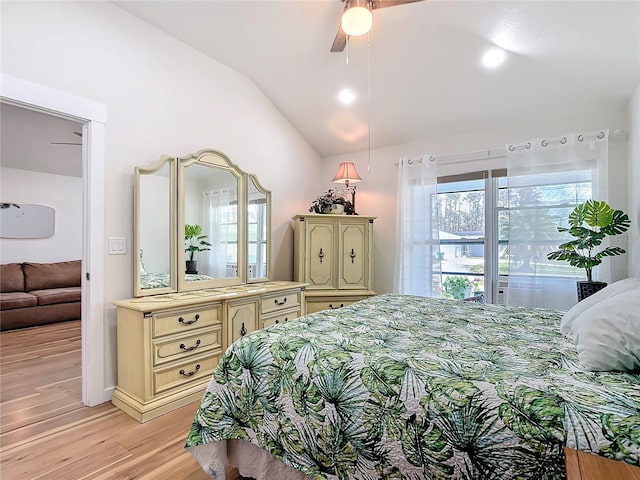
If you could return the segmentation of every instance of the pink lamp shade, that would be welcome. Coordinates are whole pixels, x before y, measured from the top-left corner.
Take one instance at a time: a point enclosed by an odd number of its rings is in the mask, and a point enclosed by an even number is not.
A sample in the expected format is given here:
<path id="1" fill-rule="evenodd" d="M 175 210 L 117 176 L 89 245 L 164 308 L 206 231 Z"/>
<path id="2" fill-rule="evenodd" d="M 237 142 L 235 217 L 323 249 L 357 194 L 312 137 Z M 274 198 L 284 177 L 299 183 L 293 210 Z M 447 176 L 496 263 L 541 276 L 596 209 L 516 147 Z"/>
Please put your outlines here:
<path id="1" fill-rule="evenodd" d="M 355 168 L 353 162 L 342 162 L 339 166 L 338 170 L 333 180 L 333 183 L 343 183 L 347 185 L 347 186 L 351 183 L 356 183 L 362 181 L 362 180 Z"/>

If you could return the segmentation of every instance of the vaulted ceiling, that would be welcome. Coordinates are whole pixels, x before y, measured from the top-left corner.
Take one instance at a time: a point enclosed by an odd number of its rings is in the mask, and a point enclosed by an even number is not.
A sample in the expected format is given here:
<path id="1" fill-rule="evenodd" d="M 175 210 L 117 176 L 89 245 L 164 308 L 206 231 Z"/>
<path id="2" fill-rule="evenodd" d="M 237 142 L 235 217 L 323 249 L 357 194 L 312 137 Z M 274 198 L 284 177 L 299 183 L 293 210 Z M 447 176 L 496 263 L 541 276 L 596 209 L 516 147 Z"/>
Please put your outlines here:
<path id="1" fill-rule="evenodd" d="M 640 79 L 640 1 L 425 1 L 375 10 L 371 35 L 351 38 L 345 53 L 330 53 L 344 4 L 340 0 L 237 1 L 116 1 L 112 3 L 252 79 L 322 157 L 366 149 L 370 138 L 372 148 L 408 143 L 429 136 L 471 132 L 520 122 L 542 122 L 557 115 L 624 107 Z M 506 60 L 500 68 L 485 69 L 479 61 L 486 50 L 496 46 L 506 50 Z M 348 107 L 337 102 L 338 92 L 346 86 L 357 94 L 354 104 Z"/>

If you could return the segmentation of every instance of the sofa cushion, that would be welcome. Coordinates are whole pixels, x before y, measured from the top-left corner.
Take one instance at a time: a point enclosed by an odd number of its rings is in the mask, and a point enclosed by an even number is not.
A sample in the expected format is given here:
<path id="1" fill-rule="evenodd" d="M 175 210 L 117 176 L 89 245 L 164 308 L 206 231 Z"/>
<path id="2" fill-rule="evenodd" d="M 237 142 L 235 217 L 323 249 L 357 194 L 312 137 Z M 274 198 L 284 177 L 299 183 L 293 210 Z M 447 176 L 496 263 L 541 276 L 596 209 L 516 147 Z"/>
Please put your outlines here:
<path id="1" fill-rule="evenodd" d="M 0 292 L 4 293 L 7 292 L 25 292 L 24 288 L 25 284 L 22 264 L 18 263 L 12 263 L 0 265 Z"/>
<path id="2" fill-rule="evenodd" d="M 54 288 L 77 287 L 81 287 L 81 260 L 52 263 L 33 263 L 25 262 L 23 265 L 25 280 L 25 291 L 42 290 Z"/>
<path id="3" fill-rule="evenodd" d="M 59 288 L 43 290 L 36 290 L 28 292 L 36 297 L 37 297 L 37 305 L 47 305 L 63 303 L 77 302 L 81 302 L 81 287 L 67 287 L 65 288 Z"/>
<path id="4" fill-rule="evenodd" d="M 37 306 L 38 302 L 37 297 L 28 293 L 22 292 L 11 292 L 7 293 L 0 293 L 0 310 L 7 310 L 14 309 Z"/>

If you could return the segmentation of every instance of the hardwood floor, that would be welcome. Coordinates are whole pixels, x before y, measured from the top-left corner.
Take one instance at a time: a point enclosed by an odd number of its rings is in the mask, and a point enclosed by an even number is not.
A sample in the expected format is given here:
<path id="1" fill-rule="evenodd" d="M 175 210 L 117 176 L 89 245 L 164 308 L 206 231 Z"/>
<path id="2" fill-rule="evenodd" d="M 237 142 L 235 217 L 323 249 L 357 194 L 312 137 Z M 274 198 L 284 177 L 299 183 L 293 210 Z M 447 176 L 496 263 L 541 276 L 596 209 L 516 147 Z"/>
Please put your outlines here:
<path id="1" fill-rule="evenodd" d="M 201 480 L 210 479 L 191 455 L 183 449 L 186 436 L 197 407 L 197 402 L 143 424 L 139 423 L 109 403 L 90 408 L 81 404 L 81 375 L 80 322 L 76 321 L 0 333 L 0 478 L 7 480 L 63 479 L 68 480 L 93 479 L 132 479 Z"/>

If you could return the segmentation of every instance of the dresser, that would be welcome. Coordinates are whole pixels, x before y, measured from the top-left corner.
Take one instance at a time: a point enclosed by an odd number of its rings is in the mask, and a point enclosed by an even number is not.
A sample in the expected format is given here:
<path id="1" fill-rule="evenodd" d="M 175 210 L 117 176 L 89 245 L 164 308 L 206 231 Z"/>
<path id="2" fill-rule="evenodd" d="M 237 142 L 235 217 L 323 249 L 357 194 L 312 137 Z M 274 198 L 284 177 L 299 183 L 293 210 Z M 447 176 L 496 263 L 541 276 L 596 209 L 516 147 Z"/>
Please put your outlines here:
<path id="1" fill-rule="evenodd" d="M 340 308 L 374 295 L 373 286 L 373 223 L 376 217 L 352 215 L 308 214 L 294 216 L 294 280 L 307 284 L 305 295 L 307 313 L 312 313 L 320 310 Z"/>
<path id="2" fill-rule="evenodd" d="M 231 343 L 252 331 L 297 318 L 305 313 L 304 284 L 295 282 L 273 281 L 266 282 L 113 301 L 117 308 L 117 333 L 118 383 L 112 397 L 112 403 L 139 421 L 143 422 L 200 399 L 222 354 Z"/>

